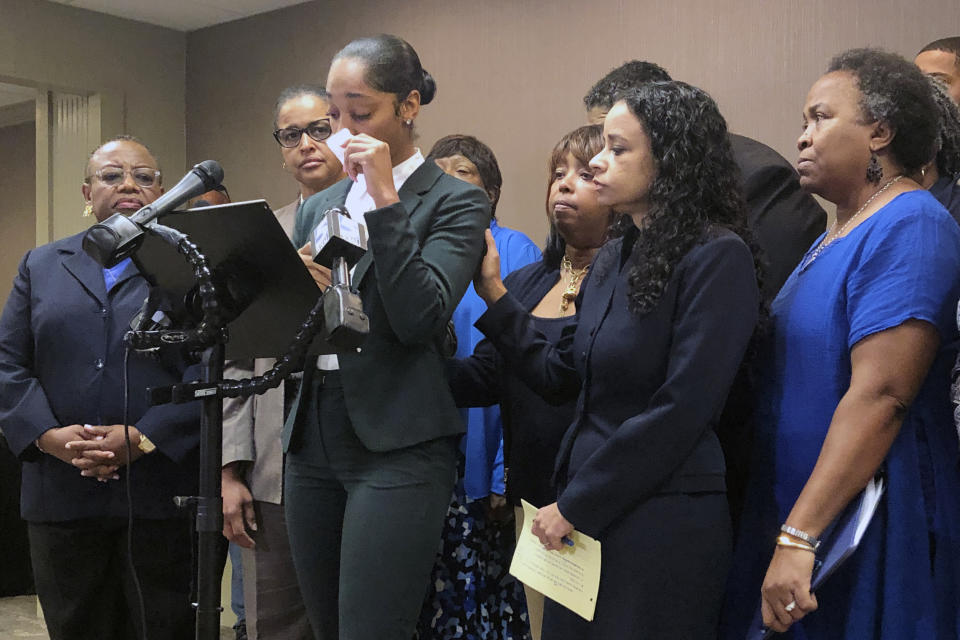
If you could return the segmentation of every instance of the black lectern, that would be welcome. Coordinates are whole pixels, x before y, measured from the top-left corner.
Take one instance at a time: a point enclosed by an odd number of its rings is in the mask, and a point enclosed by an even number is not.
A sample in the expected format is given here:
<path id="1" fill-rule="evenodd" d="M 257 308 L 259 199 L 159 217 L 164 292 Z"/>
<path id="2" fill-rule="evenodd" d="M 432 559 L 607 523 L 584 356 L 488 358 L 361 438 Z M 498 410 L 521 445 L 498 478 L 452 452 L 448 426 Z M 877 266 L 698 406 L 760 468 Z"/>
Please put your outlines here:
<path id="1" fill-rule="evenodd" d="M 151 232 L 132 258 L 154 289 L 161 291 L 153 308 L 147 300 L 136 330 L 127 334 L 126 342 L 132 349 L 159 348 L 169 345 L 202 349 L 201 380 L 148 391 L 152 404 L 202 400 L 199 496 L 182 498 L 181 503 L 197 506 L 196 525 L 199 537 L 196 638 L 206 640 L 219 639 L 220 582 L 216 577 L 216 546 L 222 531 L 222 506 L 220 476 L 222 456 L 222 398 L 249 395 L 277 385 L 301 361 L 309 346 L 311 353 L 333 352 L 322 340 L 313 340 L 322 327 L 322 295 L 265 201 L 259 200 L 169 213 L 144 228 Z M 258 380 L 223 381 L 224 358 L 281 357 L 277 369 Z"/>

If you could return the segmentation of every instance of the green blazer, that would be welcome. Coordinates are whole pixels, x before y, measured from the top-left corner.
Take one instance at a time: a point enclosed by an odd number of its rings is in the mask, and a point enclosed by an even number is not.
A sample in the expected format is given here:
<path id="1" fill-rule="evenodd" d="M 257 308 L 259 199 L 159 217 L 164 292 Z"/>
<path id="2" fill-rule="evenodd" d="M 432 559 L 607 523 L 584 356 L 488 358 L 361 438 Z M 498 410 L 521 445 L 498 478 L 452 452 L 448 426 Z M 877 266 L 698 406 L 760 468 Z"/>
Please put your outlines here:
<path id="1" fill-rule="evenodd" d="M 427 161 L 408 178 L 398 193 L 401 202 L 365 213 L 368 236 L 368 251 L 356 265 L 352 283 L 358 289 L 370 322 L 370 333 L 357 351 L 338 353 L 347 411 L 359 440 L 371 451 L 389 451 L 440 437 L 462 434 L 465 429 L 447 384 L 444 363 L 437 346 L 451 316 L 469 284 L 480 261 L 490 217 L 490 202 L 481 189 L 443 173 L 433 162 Z M 306 243 L 322 215 L 333 206 L 343 206 L 352 183 L 347 178 L 306 200 L 297 215 L 292 241 L 299 247 Z M 305 366 L 303 384 L 283 430 L 284 451 L 297 446 L 296 437 L 304 422 L 307 404 L 303 394 L 311 392 L 316 363 L 311 357 Z"/>

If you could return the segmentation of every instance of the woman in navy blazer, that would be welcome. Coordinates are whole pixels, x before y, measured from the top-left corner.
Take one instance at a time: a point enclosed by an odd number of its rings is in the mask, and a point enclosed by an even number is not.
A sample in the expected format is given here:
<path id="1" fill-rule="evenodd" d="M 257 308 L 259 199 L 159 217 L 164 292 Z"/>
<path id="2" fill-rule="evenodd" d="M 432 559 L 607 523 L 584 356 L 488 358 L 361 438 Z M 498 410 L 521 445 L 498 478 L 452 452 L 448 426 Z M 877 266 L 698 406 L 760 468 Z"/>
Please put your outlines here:
<path id="1" fill-rule="evenodd" d="M 589 124 L 564 135 L 552 150 L 549 163 L 546 209 L 550 230 L 542 259 L 516 270 L 505 277 L 505 285 L 527 311 L 532 312 L 532 323 L 551 341 L 558 340 L 565 327 L 576 321 L 576 307 L 570 296 L 575 296 L 594 257 L 609 235 L 615 219 L 610 207 L 598 205 L 589 162 L 603 148 L 602 127 Z M 536 505 L 546 505 L 556 500 L 556 489 L 552 481 L 554 461 L 563 435 L 573 418 L 577 394 L 573 393 L 560 405 L 550 405 L 532 391 L 507 367 L 489 340 L 481 340 L 470 356 L 448 361 L 449 382 L 459 407 L 498 406 L 502 409 L 504 474 L 507 501 L 514 509 L 518 535 L 523 518 L 521 499 Z M 530 636 L 535 640 L 540 640 L 544 597 L 539 592 L 525 587 Z M 505 605 L 510 605 L 510 597 L 501 599 Z M 491 563 L 491 567 L 500 568 L 500 563 Z M 443 545 L 452 545 L 448 537 Z M 461 541 L 454 536 L 453 544 Z"/>
<path id="2" fill-rule="evenodd" d="M 594 621 L 588 622 L 550 601 L 544 616 L 544 638 L 714 638 L 730 556 L 731 534 L 725 491 L 723 456 L 714 428 L 757 322 L 760 303 L 754 256 L 743 238 L 747 236 L 742 198 L 724 121 L 712 99 L 703 91 L 679 82 L 651 83 L 629 94 L 612 108 L 604 123 L 605 149 L 591 161 L 599 201 L 628 216 L 624 237 L 609 241 L 599 252 L 577 299 L 578 321 L 555 346 L 534 329 L 525 308 L 505 290 L 497 272 L 495 250 L 490 243 L 476 289 L 491 307 L 478 324 L 507 362 L 540 394 L 558 401 L 580 390 L 575 418 L 564 438 L 557 461 L 558 500 L 538 510 L 532 529 L 548 550 L 560 550 L 562 538 L 575 528 L 599 539 L 603 546 L 600 586 Z"/>
<path id="3" fill-rule="evenodd" d="M 190 637 L 194 618 L 190 603 L 191 539 L 188 515 L 177 511 L 172 497 L 196 494 L 199 413 L 196 403 L 148 407 L 143 389 L 180 382 L 186 371 L 185 362 L 163 351 L 155 357 L 134 353 L 129 356 L 129 417 L 132 458 L 127 458 L 124 434 L 124 335 L 148 292 L 148 283 L 128 259 L 112 269 L 102 269 L 81 248 L 82 233 L 33 249 L 24 256 L 0 322 L 0 423 L 13 451 L 23 460 L 22 515 L 28 524 L 36 586 L 51 638 L 127 639 L 141 636 L 138 599 L 127 564 L 136 565 L 152 639 Z M 100 222 L 116 212 L 132 213 L 163 193 L 156 161 L 144 145 L 125 135 L 104 144 L 91 155 L 83 188 L 88 210 Z M 127 554 L 127 492 L 120 467 L 131 466 L 134 557 Z"/>

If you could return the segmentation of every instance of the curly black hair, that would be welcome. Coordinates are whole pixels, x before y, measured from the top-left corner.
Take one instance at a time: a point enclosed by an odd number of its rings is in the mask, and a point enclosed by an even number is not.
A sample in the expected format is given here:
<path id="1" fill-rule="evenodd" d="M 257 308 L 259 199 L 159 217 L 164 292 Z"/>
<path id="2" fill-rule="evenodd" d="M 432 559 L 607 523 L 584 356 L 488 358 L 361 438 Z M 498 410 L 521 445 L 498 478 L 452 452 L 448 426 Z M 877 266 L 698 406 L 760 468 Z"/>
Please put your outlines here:
<path id="1" fill-rule="evenodd" d="M 603 78 L 593 85 L 583 99 L 584 106 L 588 110 L 598 108 L 609 110 L 625 91 L 629 91 L 649 82 L 668 81 L 672 79 L 667 71 L 655 63 L 641 60 L 631 60 L 608 72 Z"/>
<path id="2" fill-rule="evenodd" d="M 938 117 L 936 105 L 926 77 L 916 66 L 899 55 L 872 48 L 862 48 L 845 51 L 833 58 L 826 72 L 847 72 L 855 76 L 861 95 L 860 106 L 865 122 L 885 122 L 894 130 L 894 137 L 890 144 L 890 150 L 896 162 L 909 174 L 916 172 L 934 157 L 938 131 Z"/>
<path id="3" fill-rule="evenodd" d="M 946 84 L 933 77 L 927 76 L 939 114 L 939 133 L 937 142 L 936 161 L 937 169 L 940 175 L 953 177 L 960 174 L 960 108 L 952 99 L 947 90 Z"/>
<path id="4" fill-rule="evenodd" d="M 649 83 L 621 96 L 633 115 L 637 117 L 650 140 L 652 154 L 656 163 L 656 174 L 647 196 L 650 206 L 640 226 L 633 249 L 633 256 L 638 258 L 628 277 L 630 310 L 639 314 L 649 311 L 657 304 L 678 263 L 695 246 L 705 241 L 712 226 L 725 227 L 741 236 L 753 252 L 759 285 L 763 283 L 759 251 L 747 224 L 745 204 L 740 184 L 740 171 L 734 159 L 725 121 L 713 99 L 702 90 L 681 81 Z"/>
<path id="5" fill-rule="evenodd" d="M 433 160 L 461 154 L 476 166 L 484 189 L 487 193 L 491 202 L 491 217 L 495 218 L 497 204 L 499 200 L 503 183 L 502 176 L 495 154 L 489 147 L 474 136 L 462 134 L 452 134 L 441 138 L 435 142 L 426 159 Z"/>

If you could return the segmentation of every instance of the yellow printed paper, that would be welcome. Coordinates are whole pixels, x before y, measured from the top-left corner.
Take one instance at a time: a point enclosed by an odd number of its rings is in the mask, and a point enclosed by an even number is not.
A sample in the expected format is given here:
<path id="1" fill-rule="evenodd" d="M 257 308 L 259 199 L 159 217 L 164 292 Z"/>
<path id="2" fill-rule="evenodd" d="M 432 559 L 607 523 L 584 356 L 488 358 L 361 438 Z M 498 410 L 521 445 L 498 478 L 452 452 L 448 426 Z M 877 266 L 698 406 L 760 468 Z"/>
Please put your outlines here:
<path id="1" fill-rule="evenodd" d="M 537 508 L 522 500 L 524 516 L 523 526 L 510 567 L 510 574 L 522 582 L 589 621 L 593 619 L 598 591 L 601 566 L 601 542 L 574 530 L 568 537 L 574 542 L 573 546 L 565 546 L 559 551 L 547 551 L 531 530 Z"/>

